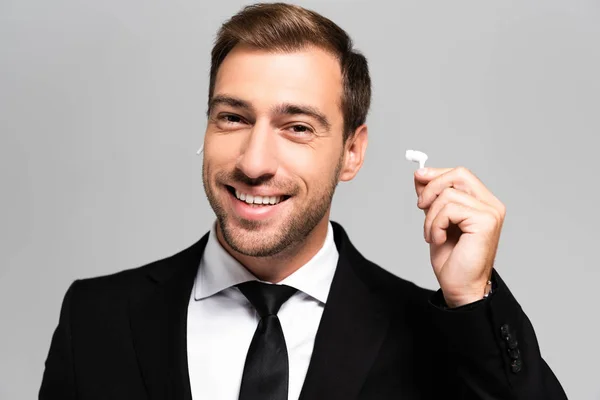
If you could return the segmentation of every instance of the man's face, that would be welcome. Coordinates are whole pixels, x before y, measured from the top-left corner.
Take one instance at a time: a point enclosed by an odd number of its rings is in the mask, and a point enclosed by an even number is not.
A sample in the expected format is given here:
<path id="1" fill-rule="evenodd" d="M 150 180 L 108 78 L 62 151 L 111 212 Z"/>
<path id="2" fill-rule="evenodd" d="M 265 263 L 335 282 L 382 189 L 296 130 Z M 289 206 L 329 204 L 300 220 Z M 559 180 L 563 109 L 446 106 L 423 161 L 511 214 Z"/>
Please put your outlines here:
<path id="1" fill-rule="evenodd" d="M 220 67 L 216 79 L 204 144 L 203 182 L 209 202 L 216 214 L 223 237 L 232 249 L 244 255 L 258 257 L 272 256 L 301 241 L 320 223 L 328 220 L 331 201 L 343 162 L 343 117 L 340 106 L 342 95 L 342 78 L 339 63 L 332 55 L 314 47 L 291 53 L 272 53 L 247 47 L 238 46 L 229 53 Z"/>

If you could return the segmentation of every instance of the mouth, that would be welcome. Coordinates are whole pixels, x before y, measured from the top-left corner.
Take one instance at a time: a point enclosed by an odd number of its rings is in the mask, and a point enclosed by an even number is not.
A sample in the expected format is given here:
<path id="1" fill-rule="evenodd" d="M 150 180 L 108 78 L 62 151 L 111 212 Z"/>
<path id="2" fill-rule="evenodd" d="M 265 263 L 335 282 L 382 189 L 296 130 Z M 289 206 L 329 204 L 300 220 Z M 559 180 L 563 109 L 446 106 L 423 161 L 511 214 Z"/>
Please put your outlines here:
<path id="1" fill-rule="evenodd" d="M 243 203 L 247 206 L 254 208 L 273 207 L 283 203 L 288 200 L 292 196 L 286 195 L 255 195 L 243 192 L 234 188 L 233 186 L 225 185 L 226 189 L 232 196 L 237 202 Z"/>
<path id="2" fill-rule="evenodd" d="M 283 215 L 285 209 L 288 208 L 288 201 L 291 196 L 264 192 L 260 195 L 255 190 L 255 194 L 245 193 L 231 186 L 225 185 L 226 189 L 229 193 L 229 197 L 231 202 L 233 212 L 242 220 L 251 221 L 261 221 L 265 223 L 268 221 L 274 221 Z M 272 197 L 270 194 L 274 194 Z"/>

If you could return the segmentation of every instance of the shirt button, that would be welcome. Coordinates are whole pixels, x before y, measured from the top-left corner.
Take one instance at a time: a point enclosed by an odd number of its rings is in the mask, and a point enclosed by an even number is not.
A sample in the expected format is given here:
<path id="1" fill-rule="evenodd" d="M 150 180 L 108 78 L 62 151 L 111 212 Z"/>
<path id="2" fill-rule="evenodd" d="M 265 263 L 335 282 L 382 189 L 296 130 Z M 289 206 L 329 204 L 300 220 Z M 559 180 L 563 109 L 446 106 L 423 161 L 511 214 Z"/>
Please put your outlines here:
<path id="1" fill-rule="evenodd" d="M 509 325 L 507 324 L 505 324 L 501 326 L 500 330 L 503 337 L 507 337 L 509 334 Z"/>

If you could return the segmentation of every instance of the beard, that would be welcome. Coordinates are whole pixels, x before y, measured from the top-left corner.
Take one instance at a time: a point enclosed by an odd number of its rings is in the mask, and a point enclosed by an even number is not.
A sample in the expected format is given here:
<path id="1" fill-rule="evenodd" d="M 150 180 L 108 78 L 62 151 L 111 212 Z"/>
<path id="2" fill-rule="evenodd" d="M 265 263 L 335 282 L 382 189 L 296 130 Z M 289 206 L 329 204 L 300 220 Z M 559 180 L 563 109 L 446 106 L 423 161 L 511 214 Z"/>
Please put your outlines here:
<path id="1" fill-rule="evenodd" d="M 343 153 L 329 181 L 301 205 L 296 204 L 292 211 L 281 218 L 273 224 L 273 221 L 261 221 L 237 219 L 232 223 L 233 216 L 229 215 L 210 183 L 203 163 L 203 183 L 208 201 L 216 215 L 218 223 L 225 241 L 233 250 L 245 256 L 258 257 L 271 257 L 279 254 L 302 242 L 313 230 L 329 210 L 338 181 L 343 159 Z M 295 201 L 299 190 L 296 185 L 277 182 L 274 178 L 268 177 L 252 179 L 248 177 L 241 171 L 237 169 L 230 173 L 224 171 L 218 172 L 215 176 L 214 182 L 244 183 L 249 186 L 266 186 L 279 189 L 292 197 L 286 201 Z M 268 234 L 263 233 L 260 228 L 268 224 L 276 226 L 276 231 Z"/>

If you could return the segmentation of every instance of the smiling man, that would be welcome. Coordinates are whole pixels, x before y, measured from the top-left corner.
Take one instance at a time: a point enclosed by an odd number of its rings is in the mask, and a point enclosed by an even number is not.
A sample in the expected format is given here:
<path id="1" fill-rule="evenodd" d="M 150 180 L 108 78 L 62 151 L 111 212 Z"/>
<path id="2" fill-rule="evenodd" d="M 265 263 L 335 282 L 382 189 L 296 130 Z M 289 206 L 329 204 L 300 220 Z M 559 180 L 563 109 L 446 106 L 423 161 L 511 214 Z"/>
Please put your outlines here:
<path id="1" fill-rule="evenodd" d="M 430 247 L 432 268 L 441 288 L 433 293 L 393 275 L 364 258 L 352 244 L 342 226 L 329 220 L 332 199 L 337 183 L 354 179 L 364 162 L 368 133 L 366 122 L 371 92 L 367 60 L 353 49 L 349 36 L 329 19 L 300 7 L 277 3 L 248 6 L 221 27 L 213 48 L 203 166 L 203 184 L 216 219 L 208 233 L 192 246 L 168 258 L 117 274 L 73 282 L 65 297 L 58 326 L 53 337 L 40 392 L 40 399 L 330 399 L 566 399 L 562 388 L 540 353 L 532 325 L 493 267 L 505 213 L 504 205 L 466 168 L 426 169 L 414 173 L 418 207 L 425 211 L 424 232 Z"/>

